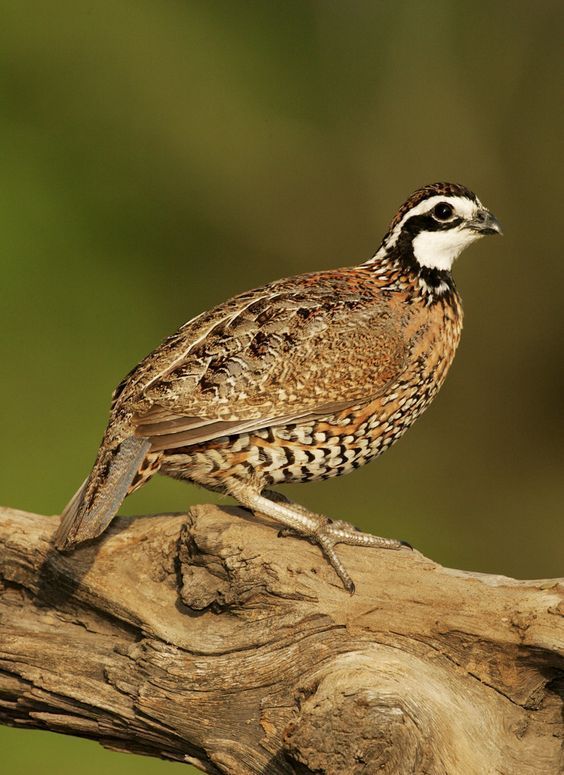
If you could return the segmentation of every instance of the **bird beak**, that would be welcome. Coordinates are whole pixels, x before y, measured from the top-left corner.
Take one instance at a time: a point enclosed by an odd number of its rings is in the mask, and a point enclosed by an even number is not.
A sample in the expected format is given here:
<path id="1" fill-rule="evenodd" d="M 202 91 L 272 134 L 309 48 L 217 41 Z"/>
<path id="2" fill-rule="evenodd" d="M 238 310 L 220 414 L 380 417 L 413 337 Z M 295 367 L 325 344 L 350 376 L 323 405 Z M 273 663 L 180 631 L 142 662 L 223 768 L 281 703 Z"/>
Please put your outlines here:
<path id="1" fill-rule="evenodd" d="M 494 235 L 492 234 L 504 235 L 500 225 L 500 224 L 491 212 L 481 207 L 477 212 L 474 218 L 468 223 L 468 227 L 473 230 L 480 233 L 480 235 Z"/>

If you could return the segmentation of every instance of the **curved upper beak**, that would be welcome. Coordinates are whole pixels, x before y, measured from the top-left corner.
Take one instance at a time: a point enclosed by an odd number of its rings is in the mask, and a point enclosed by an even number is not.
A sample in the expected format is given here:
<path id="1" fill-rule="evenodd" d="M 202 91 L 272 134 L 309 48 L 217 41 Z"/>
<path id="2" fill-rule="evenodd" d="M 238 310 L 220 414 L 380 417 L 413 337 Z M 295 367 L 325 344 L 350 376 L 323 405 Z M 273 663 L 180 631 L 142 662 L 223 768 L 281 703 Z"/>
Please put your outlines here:
<path id="1" fill-rule="evenodd" d="M 499 222 L 491 212 L 484 208 L 480 208 L 473 219 L 468 223 L 468 227 L 482 235 L 486 235 L 495 234 L 502 235 L 503 232 Z"/>

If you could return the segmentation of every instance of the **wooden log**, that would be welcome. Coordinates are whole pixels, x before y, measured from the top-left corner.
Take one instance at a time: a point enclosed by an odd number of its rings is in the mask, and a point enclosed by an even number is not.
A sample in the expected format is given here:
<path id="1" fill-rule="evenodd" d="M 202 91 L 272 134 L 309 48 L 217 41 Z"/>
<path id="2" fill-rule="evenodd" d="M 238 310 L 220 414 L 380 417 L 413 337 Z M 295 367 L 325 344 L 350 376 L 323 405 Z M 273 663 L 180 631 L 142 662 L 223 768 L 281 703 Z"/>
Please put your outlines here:
<path id="1" fill-rule="evenodd" d="M 296 538 L 278 538 L 274 526 L 239 509 L 199 505 L 186 514 L 117 519 L 103 538 L 66 556 L 53 550 L 51 542 L 57 519 L 0 508 L 0 722 L 14 726 L 40 728 L 94 739 L 110 748 L 188 762 L 211 774 L 281 773 L 384 773 L 552 775 L 562 771 L 562 709 L 564 632 L 562 583 L 557 580 L 525 581 L 444 568 L 416 552 L 337 547 L 357 583 L 356 595 L 347 594 L 315 546 Z"/>

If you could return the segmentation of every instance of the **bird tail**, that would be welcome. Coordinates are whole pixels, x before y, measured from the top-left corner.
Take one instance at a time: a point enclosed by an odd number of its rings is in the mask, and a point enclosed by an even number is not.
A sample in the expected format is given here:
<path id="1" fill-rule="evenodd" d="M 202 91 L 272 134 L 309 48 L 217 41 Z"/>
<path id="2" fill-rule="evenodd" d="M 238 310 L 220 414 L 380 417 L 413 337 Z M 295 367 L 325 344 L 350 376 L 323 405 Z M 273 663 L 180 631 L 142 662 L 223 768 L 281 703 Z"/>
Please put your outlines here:
<path id="1" fill-rule="evenodd" d="M 102 533 L 112 520 L 126 496 L 150 448 L 150 443 L 147 439 L 131 436 L 116 446 L 109 448 L 102 446 L 95 464 L 89 476 L 72 498 L 63 511 L 61 522 L 54 539 L 55 545 L 60 551 L 74 548 L 77 544 L 96 537 Z"/>

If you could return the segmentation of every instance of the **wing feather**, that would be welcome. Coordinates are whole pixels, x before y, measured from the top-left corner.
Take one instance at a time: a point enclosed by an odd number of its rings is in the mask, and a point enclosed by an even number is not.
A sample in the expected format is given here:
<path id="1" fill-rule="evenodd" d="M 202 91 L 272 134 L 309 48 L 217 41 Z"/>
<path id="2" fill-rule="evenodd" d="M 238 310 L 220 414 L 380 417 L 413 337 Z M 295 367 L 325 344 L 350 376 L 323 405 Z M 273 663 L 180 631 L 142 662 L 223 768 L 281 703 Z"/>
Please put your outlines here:
<path id="1" fill-rule="evenodd" d="M 300 414 L 289 414 L 276 417 L 264 417 L 248 420 L 215 421 L 203 418 L 185 417 L 178 417 L 171 421 L 152 424 L 145 421 L 136 427 L 136 434 L 149 439 L 152 451 L 157 451 L 199 444 L 225 436 L 255 431 L 268 427 L 275 427 L 314 420 L 329 416 L 352 405 L 350 401 L 344 401 L 321 405 L 314 410 Z"/>
<path id="2" fill-rule="evenodd" d="M 397 313 L 404 307 L 384 299 L 377 293 L 360 291 L 357 270 L 342 270 L 309 275 L 278 282 L 235 298 L 181 328 L 135 370 L 117 399 L 116 412 L 127 401 L 132 433 L 149 440 L 154 451 L 198 444 L 224 436 L 331 416 L 345 408 L 366 403 L 382 393 L 404 370 L 407 358 L 407 345 Z"/>

